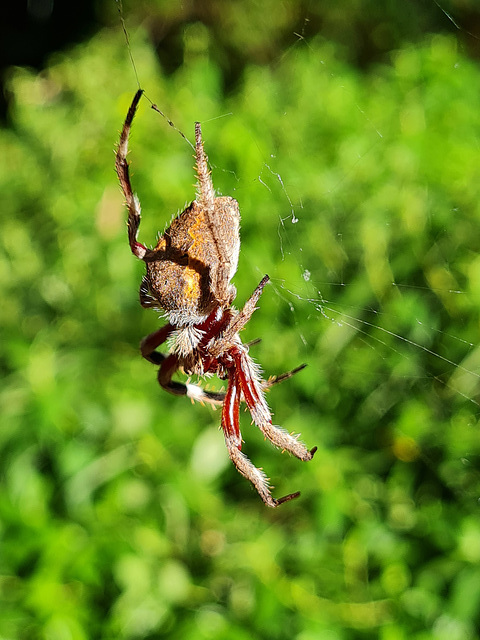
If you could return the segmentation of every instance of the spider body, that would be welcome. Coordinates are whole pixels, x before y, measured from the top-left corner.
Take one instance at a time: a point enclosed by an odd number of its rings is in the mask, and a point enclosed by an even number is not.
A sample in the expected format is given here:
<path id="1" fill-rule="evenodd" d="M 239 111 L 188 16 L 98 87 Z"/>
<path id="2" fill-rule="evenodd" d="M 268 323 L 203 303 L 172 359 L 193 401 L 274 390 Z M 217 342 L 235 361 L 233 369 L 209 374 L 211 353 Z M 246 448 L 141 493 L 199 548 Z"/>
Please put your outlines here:
<path id="1" fill-rule="evenodd" d="M 219 304 L 226 309 L 235 297 L 235 288 L 229 282 L 238 262 L 239 246 L 239 223 L 240 217 L 237 203 L 232 197 L 214 198 L 213 223 L 208 220 L 205 209 L 195 201 L 177 218 L 160 238 L 151 256 L 144 258 L 148 264 L 145 285 L 153 298 L 175 323 L 199 323 Z M 226 237 L 220 238 L 212 233 L 212 226 L 217 230 L 221 228 Z"/>
<path id="2" fill-rule="evenodd" d="M 231 306 L 237 292 L 231 281 L 236 271 L 240 247 L 239 227 L 240 217 L 238 204 L 232 197 L 215 197 L 202 140 L 200 124 L 195 124 L 195 154 L 198 187 L 196 199 L 174 220 L 152 250 L 137 241 L 140 218 L 140 204 L 132 189 L 126 157 L 131 126 L 142 93 L 140 89 L 135 95 L 124 123 L 116 156 L 116 168 L 128 209 L 128 235 L 132 253 L 146 263 L 146 273 L 140 288 L 140 301 L 143 307 L 159 309 L 168 317 L 168 323 L 142 340 L 140 349 L 144 358 L 159 366 L 158 383 L 171 394 L 187 396 L 193 400 L 222 406 L 222 427 L 229 456 L 240 473 L 252 482 L 265 504 L 272 507 L 299 496 L 298 491 L 276 500 L 271 494 L 266 476 L 241 452 L 242 442 L 239 424 L 240 402 L 245 402 L 254 422 L 273 444 L 303 460 L 311 460 L 317 448 L 309 450 L 293 435 L 274 425 L 265 398 L 265 391 L 268 387 L 289 377 L 305 366 L 263 382 L 258 368 L 248 353 L 248 346 L 242 343 L 238 333 L 249 320 L 268 280 L 266 275 L 240 311 Z M 174 381 L 172 377 L 177 371 L 201 376 L 214 374 L 228 381 L 226 393 L 207 391 L 198 385 Z M 168 339 L 170 346 L 169 354 L 165 355 L 156 349 Z"/>

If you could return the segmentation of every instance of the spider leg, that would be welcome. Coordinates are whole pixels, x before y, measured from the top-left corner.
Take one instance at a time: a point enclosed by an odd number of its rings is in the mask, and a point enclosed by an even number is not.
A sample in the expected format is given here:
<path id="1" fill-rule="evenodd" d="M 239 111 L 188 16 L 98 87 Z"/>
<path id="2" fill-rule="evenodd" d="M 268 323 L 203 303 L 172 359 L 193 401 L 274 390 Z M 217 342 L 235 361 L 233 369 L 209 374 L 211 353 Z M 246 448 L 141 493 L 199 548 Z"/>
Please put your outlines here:
<path id="1" fill-rule="evenodd" d="M 297 373 L 302 370 L 308 365 L 303 364 L 290 371 L 276 376 L 272 376 L 267 380 L 261 380 L 260 383 L 261 389 L 264 391 L 268 391 L 270 387 L 271 387 L 293 377 Z M 221 404 L 225 396 L 225 392 L 216 392 L 217 400 L 215 404 Z M 245 399 L 242 394 L 241 398 L 241 402 L 245 402 Z"/>
<path id="2" fill-rule="evenodd" d="M 128 223 L 127 221 L 129 242 L 132 253 L 142 260 L 146 256 L 147 250 L 145 246 L 137 242 L 137 235 L 141 217 L 141 210 L 138 198 L 134 195 L 131 184 L 129 174 L 129 166 L 126 158 L 128 150 L 128 139 L 133 119 L 143 91 L 139 89 L 135 95 L 126 117 L 120 138 L 116 154 L 116 160 L 115 164 L 117 173 L 125 198 L 128 210 Z"/>
<path id="3" fill-rule="evenodd" d="M 267 404 L 255 365 L 244 349 L 235 346 L 230 352 L 235 362 L 242 393 L 253 420 L 265 436 L 276 446 L 282 450 L 286 450 L 301 460 L 306 461 L 311 460 L 318 447 L 314 447 L 310 450 L 298 439 L 298 435 L 292 435 L 282 428 L 272 424 L 271 414 Z M 278 377 L 283 379 L 283 375 Z"/>
<path id="4" fill-rule="evenodd" d="M 272 497 L 268 483 L 268 479 L 262 470 L 257 468 L 241 451 L 242 442 L 239 425 L 239 414 L 241 391 L 241 387 L 236 375 L 235 371 L 231 370 L 231 374 L 229 380 L 222 411 L 222 427 L 229 456 L 238 471 L 242 475 L 252 483 L 265 504 L 271 507 L 276 507 L 283 503 L 299 496 L 299 492 L 293 493 L 278 499 Z"/>
<path id="5" fill-rule="evenodd" d="M 198 184 L 198 197 L 203 208 L 208 212 L 213 211 L 214 206 L 215 194 L 208 165 L 208 159 L 204 150 L 200 122 L 195 122 L 195 145 L 196 165 Z"/>
<path id="6" fill-rule="evenodd" d="M 256 309 L 256 305 L 266 284 L 269 282 L 269 276 L 265 275 L 253 293 L 247 301 L 242 309 L 233 319 L 224 331 L 222 337 L 212 345 L 211 352 L 213 356 L 217 356 L 227 350 L 234 340 L 236 335 L 247 323 Z"/>
<path id="7" fill-rule="evenodd" d="M 245 347 L 250 348 L 250 347 L 260 343 L 261 342 L 261 338 L 257 338 L 243 344 L 245 344 Z"/>
<path id="8" fill-rule="evenodd" d="M 186 385 L 172 380 L 172 376 L 179 368 L 178 358 L 174 353 L 167 356 L 160 354 L 163 358 L 157 375 L 158 381 L 161 387 L 173 395 L 181 396 L 188 395 Z"/>
<path id="9" fill-rule="evenodd" d="M 191 388 L 194 387 L 195 389 L 189 392 L 185 392 L 186 395 L 194 400 L 202 402 L 206 402 L 214 406 L 222 405 L 226 397 L 226 393 L 222 391 L 208 391 L 197 385 L 188 384 L 187 386 Z M 262 380 L 260 384 L 262 390 L 266 391 L 272 386 L 282 382 L 288 379 L 307 366 L 304 364 L 292 370 L 276 376 L 272 376 L 267 380 Z M 147 359 L 155 364 L 160 364 L 166 356 L 156 351 L 154 351 Z M 241 403 L 246 402 L 242 392 L 241 399 Z M 156 359 L 161 356 L 161 360 Z"/>
<path id="10" fill-rule="evenodd" d="M 304 363 L 289 371 L 282 374 L 271 376 L 266 380 L 261 380 L 261 386 L 263 390 L 268 390 L 272 386 L 290 378 L 297 373 L 305 368 L 308 365 Z M 250 347 L 255 345 L 261 342 L 260 337 L 243 344 L 248 350 Z"/>
<path id="11" fill-rule="evenodd" d="M 308 365 L 302 364 L 290 371 L 286 372 L 282 374 L 272 376 L 267 379 L 269 380 L 262 380 L 260 384 L 262 390 L 268 390 L 272 386 L 276 384 L 280 383 L 292 377 L 297 373 L 302 370 Z"/>
<path id="12" fill-rule="evenodd" d="M 221 392 L 208 391 L 197 385 L 188 383 L 181 383 L 176 381 L 172 381 L 172 377 L 181 365 L 178 356 L 174 354 L 167 355 L 156 350 L 158 346 L 165 342 L 175 328 L 169 323 L 148 335 L 141 341 L 140 348 L 141 353 L 144 358 L 153 364 L 161 366 L 158 372 L 158 381 L 162 388 L 171 393 L 178 396 L 186 396 L 194 400 L 201 402 L 206 402 L 216 406 L 222 405 L 225 394 Z"/>
<path id="13" fill-rule="evenodd" d="M 174 354 L 167 355 L 155 350 L 159 345 L 165 342 L 175 328 L 169 323 L 142 339 L 140 346 L 140 350 L 143 357 L 150 362 L 161 367 L 158 372 L 158 381 L 162 388 L 171 393 L 178 396 L 186 396 L 194 400 L 201 402 L 207 402 L 216 406 L 222 404 L 225 394 L 222 392 L 213 392 L 205 390 L 197 385 L 188 383 L 186 384 L 175 381 L 172 381 L 172 377 L 180 367 L 179 357 Z"/>
<path id="14" fill-rule="evenodd" d="M 156 348 L 165 341 L 175 328 L 169 323 L 142 339 L 140 346 L 140 350 L 143 357 L 153 364 L 161 365 L 162 363 L 167 357 L 166 355 L 156 351 Z"/>
<path id="15" fill-rule="evenodd" d="M 172 377 L 180 367 L 179 359 L 177 355 L 173 354 L 166 356 L 155 351 L 156 357 L 162 357 L 162 361 L 156 362 L 154 359 L 146 358 L 155 364 L 160 364 L 157 378 L 161 387 L 174 395 L 188 397 L 193 401 L 197 401 L 201 403 L 208 403 L 214 406 L 222 405 L 224 400 L 225 394 L 221 392 L 212 392 L 204 389 L 198 385 L 173 381 Z"/>

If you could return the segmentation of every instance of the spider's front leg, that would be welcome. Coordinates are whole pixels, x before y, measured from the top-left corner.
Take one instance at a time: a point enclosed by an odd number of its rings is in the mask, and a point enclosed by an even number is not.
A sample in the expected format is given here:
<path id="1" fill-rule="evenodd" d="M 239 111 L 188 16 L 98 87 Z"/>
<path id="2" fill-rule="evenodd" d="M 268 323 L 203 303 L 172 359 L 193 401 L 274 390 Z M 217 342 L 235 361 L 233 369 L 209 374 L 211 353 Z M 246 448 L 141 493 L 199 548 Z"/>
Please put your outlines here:
<path id="1" fill-rule="evenodd" d="M 125 198 L 128 210 L 128 232 L 129 242 L 132 253 L 142 260 L 148 252 L 145 246 L 137 241 L 137 235 L 141 217 L 141 210 L 138 198 L 134 195 L 131 184 L 129 174 L 129 168 L 127 160 L 128 144 L 129 135 L 134 116 L 144 90 L 138 90 L 135 95 L 126 117 L 120 138 L 119 144 L 117 149 L 115 167 Z"/>
<path id="2" fill-rule="evenodd" d="M 247 301 L 242 309 L 233 319 L 224 331 L 222 337 L 216 341 L 210 350 L 212 355 L 218 356 L 227 350 L 232 343 L 236 335 L 247 323 L 256 309 L 256 305 L 262 293 L 265 286 L 270 280 L 269 276 L 265 275 L 260 282 L 253 293 Z"/>
<path id="3" fill-rule="evenodd" d="M 239 425 L 239 413 L 241 393 L 241 387 L 235 371 L 232 367 L 229 372 L 228 386 L 223 404 L 222 415 L 222 427 L 229 456 L 232 461 L 239 472 L 253 484 L 265 504 L 271 507 L 276 507 L 285 502 L 293 499 L 299 496 L 299 492 L 293 493 L 276 500 L 271 494 L 267 478 L 263 471 L 255 467 L 252 463 L 241 451 L 242 442 Z"/>

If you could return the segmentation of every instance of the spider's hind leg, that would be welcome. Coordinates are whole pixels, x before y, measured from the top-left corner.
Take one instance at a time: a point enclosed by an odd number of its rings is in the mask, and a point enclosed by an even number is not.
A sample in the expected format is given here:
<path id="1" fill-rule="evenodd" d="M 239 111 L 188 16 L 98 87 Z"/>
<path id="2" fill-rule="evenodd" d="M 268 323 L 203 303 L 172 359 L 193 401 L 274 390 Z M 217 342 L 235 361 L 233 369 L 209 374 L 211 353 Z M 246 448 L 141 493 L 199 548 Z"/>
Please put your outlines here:
<path id="1" fill-rule="evenodd" d="M 242 475 L 252 483 L 266 505 L 274 508 L 284 503 L 300 496 L 300 492 L 295 492 L 277 499 L 272 496 L 268 484 L 268 480 L 262 470 L 255 467 L 251 461 L 239 450 L 237 446 L 226 437 L 226 444 L 229 456 L 238 471 Z"/>
<path id="2" fill-rule="evenodd" d="M 240 384 L 235 372 L 231 371 L 222 411 L 222 427 L 229 456 L 238 471 L 242 475 L 252 483 L 266 505 L 272 507 L 276 507 L 283 503 L 298 497 L 300 493 L 296 492 L 275 500 L 271 494 L 268 479 L 263 471 L 254 466 L 252 462 L 241 452 L 241 448 L 242 442 L 239 425 L 239 412 L 241 393 Z"/>
<path id="3" fill-rule="evenodd" d="M 279 449 L 287 451 L 301 460 L 310 461 L 318 448 L 316 447 L 309 450 L 299 439 L 299 435 L 292 435 L 282 428 L 272 424 L 271 414 L 265 399 L 264 387 L 256 371 L 256 367 L 248 354 L 244 349 L 237 348 L 230 351 L 235 363 L 243 395 L 248 408 L 254 422 L 270 442 Z M 274 383 L 292 375 L 287 373 L 274 379 Z"/>

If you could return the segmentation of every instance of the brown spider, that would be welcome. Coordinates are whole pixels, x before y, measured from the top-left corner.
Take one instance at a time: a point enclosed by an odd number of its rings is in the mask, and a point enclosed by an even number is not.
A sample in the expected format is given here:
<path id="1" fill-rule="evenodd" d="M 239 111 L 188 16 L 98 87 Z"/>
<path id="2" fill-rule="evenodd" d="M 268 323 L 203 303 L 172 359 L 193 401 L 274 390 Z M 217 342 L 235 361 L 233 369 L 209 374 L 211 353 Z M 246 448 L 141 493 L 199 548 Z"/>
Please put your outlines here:
<path id="1" fill-rule="evenodd" d="M 264 287 L 270 278 L 265 276 L 240 312 L 231 306 L 237 291 L 230 281 L 236 272 L 240 247 L 239 228 L 240 217 L 238 203 L 232 197 L 215 197 L 199 123 L 195 123 L 195 153 L 198 184 L 196 198 L 171 224 L 153 250 L 136 241 L 140 220 L 140 204 L 131 187 L 128 164 L 126 159 L 130 129 L 142 92 L 138 90 L 130 107 L 122 130 L 116 157 L 116 169 L 128 208 L 128 235 L 132 253 L 146 263 L 146 273 L 140 286 L 140 302 L 143 307 L 160 309 L 168 317 L 169 323 L 141 340 L 141 356 L 159 366 L 158 383 L 170 393 L 189 397 L 193 400 L 223 406 L 221 423 L 229 456 L 239 472 L 253 484 L 266 505 L 273 507 L 297 497 L 299 491 L 275 500 L 271 495 L 267 477 L 241 451 L 242 441 L 239 425 L 240 402 L 245 402 L 255 424 L 274 445 L 305 461 L 313 457 L 317 447 L 309 450 L 293 435 L 274 425 L 263 393 L 268 387 L 291 376 L 306 365 L 266 381 L 261 380 L 259 369 L 249 355 L 248 345 L 242 344 L 239 333 L 251 317 Z M 228 381 L 226 393 L 205 390 L 198 385 L 173 381 L 172 376 L 179 370 L 188 375 L 215 374 Z M 156 348 L 169 339 L 171 347 L 168 355 L 161 354 Z"/>

